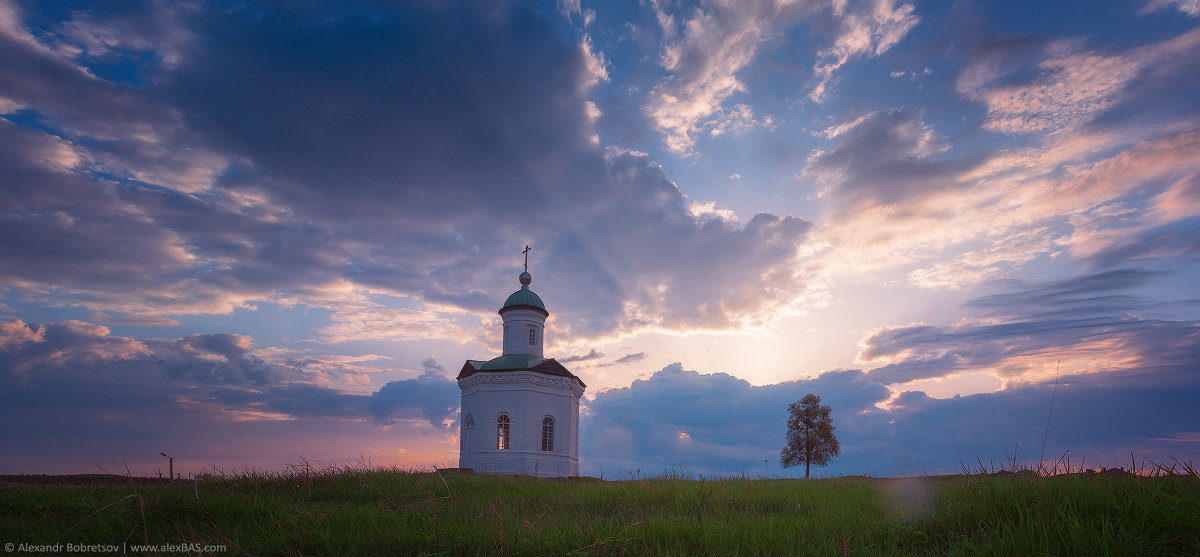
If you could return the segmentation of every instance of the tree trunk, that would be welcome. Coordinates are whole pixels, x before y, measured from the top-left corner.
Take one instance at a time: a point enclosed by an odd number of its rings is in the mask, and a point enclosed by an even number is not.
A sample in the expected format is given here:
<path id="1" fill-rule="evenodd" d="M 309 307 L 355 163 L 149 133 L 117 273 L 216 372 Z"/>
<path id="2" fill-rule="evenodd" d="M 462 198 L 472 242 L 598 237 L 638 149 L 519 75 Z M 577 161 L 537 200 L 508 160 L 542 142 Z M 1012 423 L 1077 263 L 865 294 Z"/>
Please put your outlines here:
<path id="1" fill-rule="evenodd" d="M 806 473 L 805 478 L 808 479 L 809 477 L 809 469 L 810 465 L 809 461 L 806 460 L 805 462 L 806 466 Z"/>

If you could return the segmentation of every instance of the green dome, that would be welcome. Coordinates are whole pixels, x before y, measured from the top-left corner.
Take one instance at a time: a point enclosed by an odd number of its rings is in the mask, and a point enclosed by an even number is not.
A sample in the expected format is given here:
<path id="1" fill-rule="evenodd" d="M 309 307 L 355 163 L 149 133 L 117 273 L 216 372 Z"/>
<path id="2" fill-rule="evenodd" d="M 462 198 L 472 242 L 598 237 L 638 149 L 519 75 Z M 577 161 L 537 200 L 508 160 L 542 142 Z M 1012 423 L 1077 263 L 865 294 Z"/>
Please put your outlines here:
<path id="1" fill-rule="evenodd" d="M 524 306 L 532 307 L 548 313 L 544 304 L 538 295 L 526 287 L 524 287 L 509 296 L 500 310 L 502 312 L 511 307 Z"/>

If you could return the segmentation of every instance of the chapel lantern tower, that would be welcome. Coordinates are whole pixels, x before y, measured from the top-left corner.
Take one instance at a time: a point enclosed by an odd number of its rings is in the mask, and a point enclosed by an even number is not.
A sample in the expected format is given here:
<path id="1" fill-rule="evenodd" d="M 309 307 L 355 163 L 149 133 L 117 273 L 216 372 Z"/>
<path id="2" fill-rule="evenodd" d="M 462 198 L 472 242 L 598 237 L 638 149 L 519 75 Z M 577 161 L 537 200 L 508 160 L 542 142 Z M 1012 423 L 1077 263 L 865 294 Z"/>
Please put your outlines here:
<path id="1" fill-rule="evenodd" d="M 526 257 L 525 270 L 519 275 L 520 289 L 509 296 L 499 312 L 503 320 L 503 338 L 502 355 L 522 354 L 543 357 L 543 334 L 546 320 L 549 314 L 539 296 L 530 289 L 532 277 L 528 270 L 528 255 L 529 247 L 524 251 Z"/>

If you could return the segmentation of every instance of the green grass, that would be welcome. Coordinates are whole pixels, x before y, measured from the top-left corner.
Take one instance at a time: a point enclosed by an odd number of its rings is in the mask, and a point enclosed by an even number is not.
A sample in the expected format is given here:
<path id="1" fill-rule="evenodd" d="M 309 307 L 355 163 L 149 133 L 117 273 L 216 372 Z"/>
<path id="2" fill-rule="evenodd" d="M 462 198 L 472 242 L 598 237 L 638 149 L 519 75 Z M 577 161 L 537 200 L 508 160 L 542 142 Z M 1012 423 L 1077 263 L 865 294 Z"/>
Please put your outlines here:
<path id="1" fill-rule="evenodd" d="M 344 468 L 317 473 L 205 476 L 196 481 L 110 480 L 81 485 L 45 485 L 63 478 L 28 478 L 0 487 L 0 542 L 97 544 L 150 543 L 224 544 L 228 554 L 277 555 L 350 555 L 643 554 L 670 555 L 756 554 L 789 555 L 1200 555 L 1200 479 L 1192 475 L 1131 476 L 1073 475 L 1042 477 L 1035 474 L 967 475 L 902 479 L 845 478 L 806 480 L 781 480 L 656 478 L 614 482 L 591 479 L 551 480 L 517 477 L 479 476 L 454 471 L 412 472 Z"/>

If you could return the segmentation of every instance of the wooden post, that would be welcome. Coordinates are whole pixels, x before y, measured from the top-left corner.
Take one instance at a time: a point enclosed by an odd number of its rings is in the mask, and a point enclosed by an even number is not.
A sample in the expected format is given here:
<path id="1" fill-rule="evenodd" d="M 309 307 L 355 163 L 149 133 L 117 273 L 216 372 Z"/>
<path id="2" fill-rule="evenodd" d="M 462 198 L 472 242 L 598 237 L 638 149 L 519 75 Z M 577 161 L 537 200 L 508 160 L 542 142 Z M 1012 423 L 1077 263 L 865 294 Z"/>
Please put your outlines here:
<path id="1" fill-rule="evenodd" d="M 169 477 L 172 482 L 174 478 L 173 469 L 173 458 L 160 451 L 160 455 L 165 457 L 169 459 Z"/>

